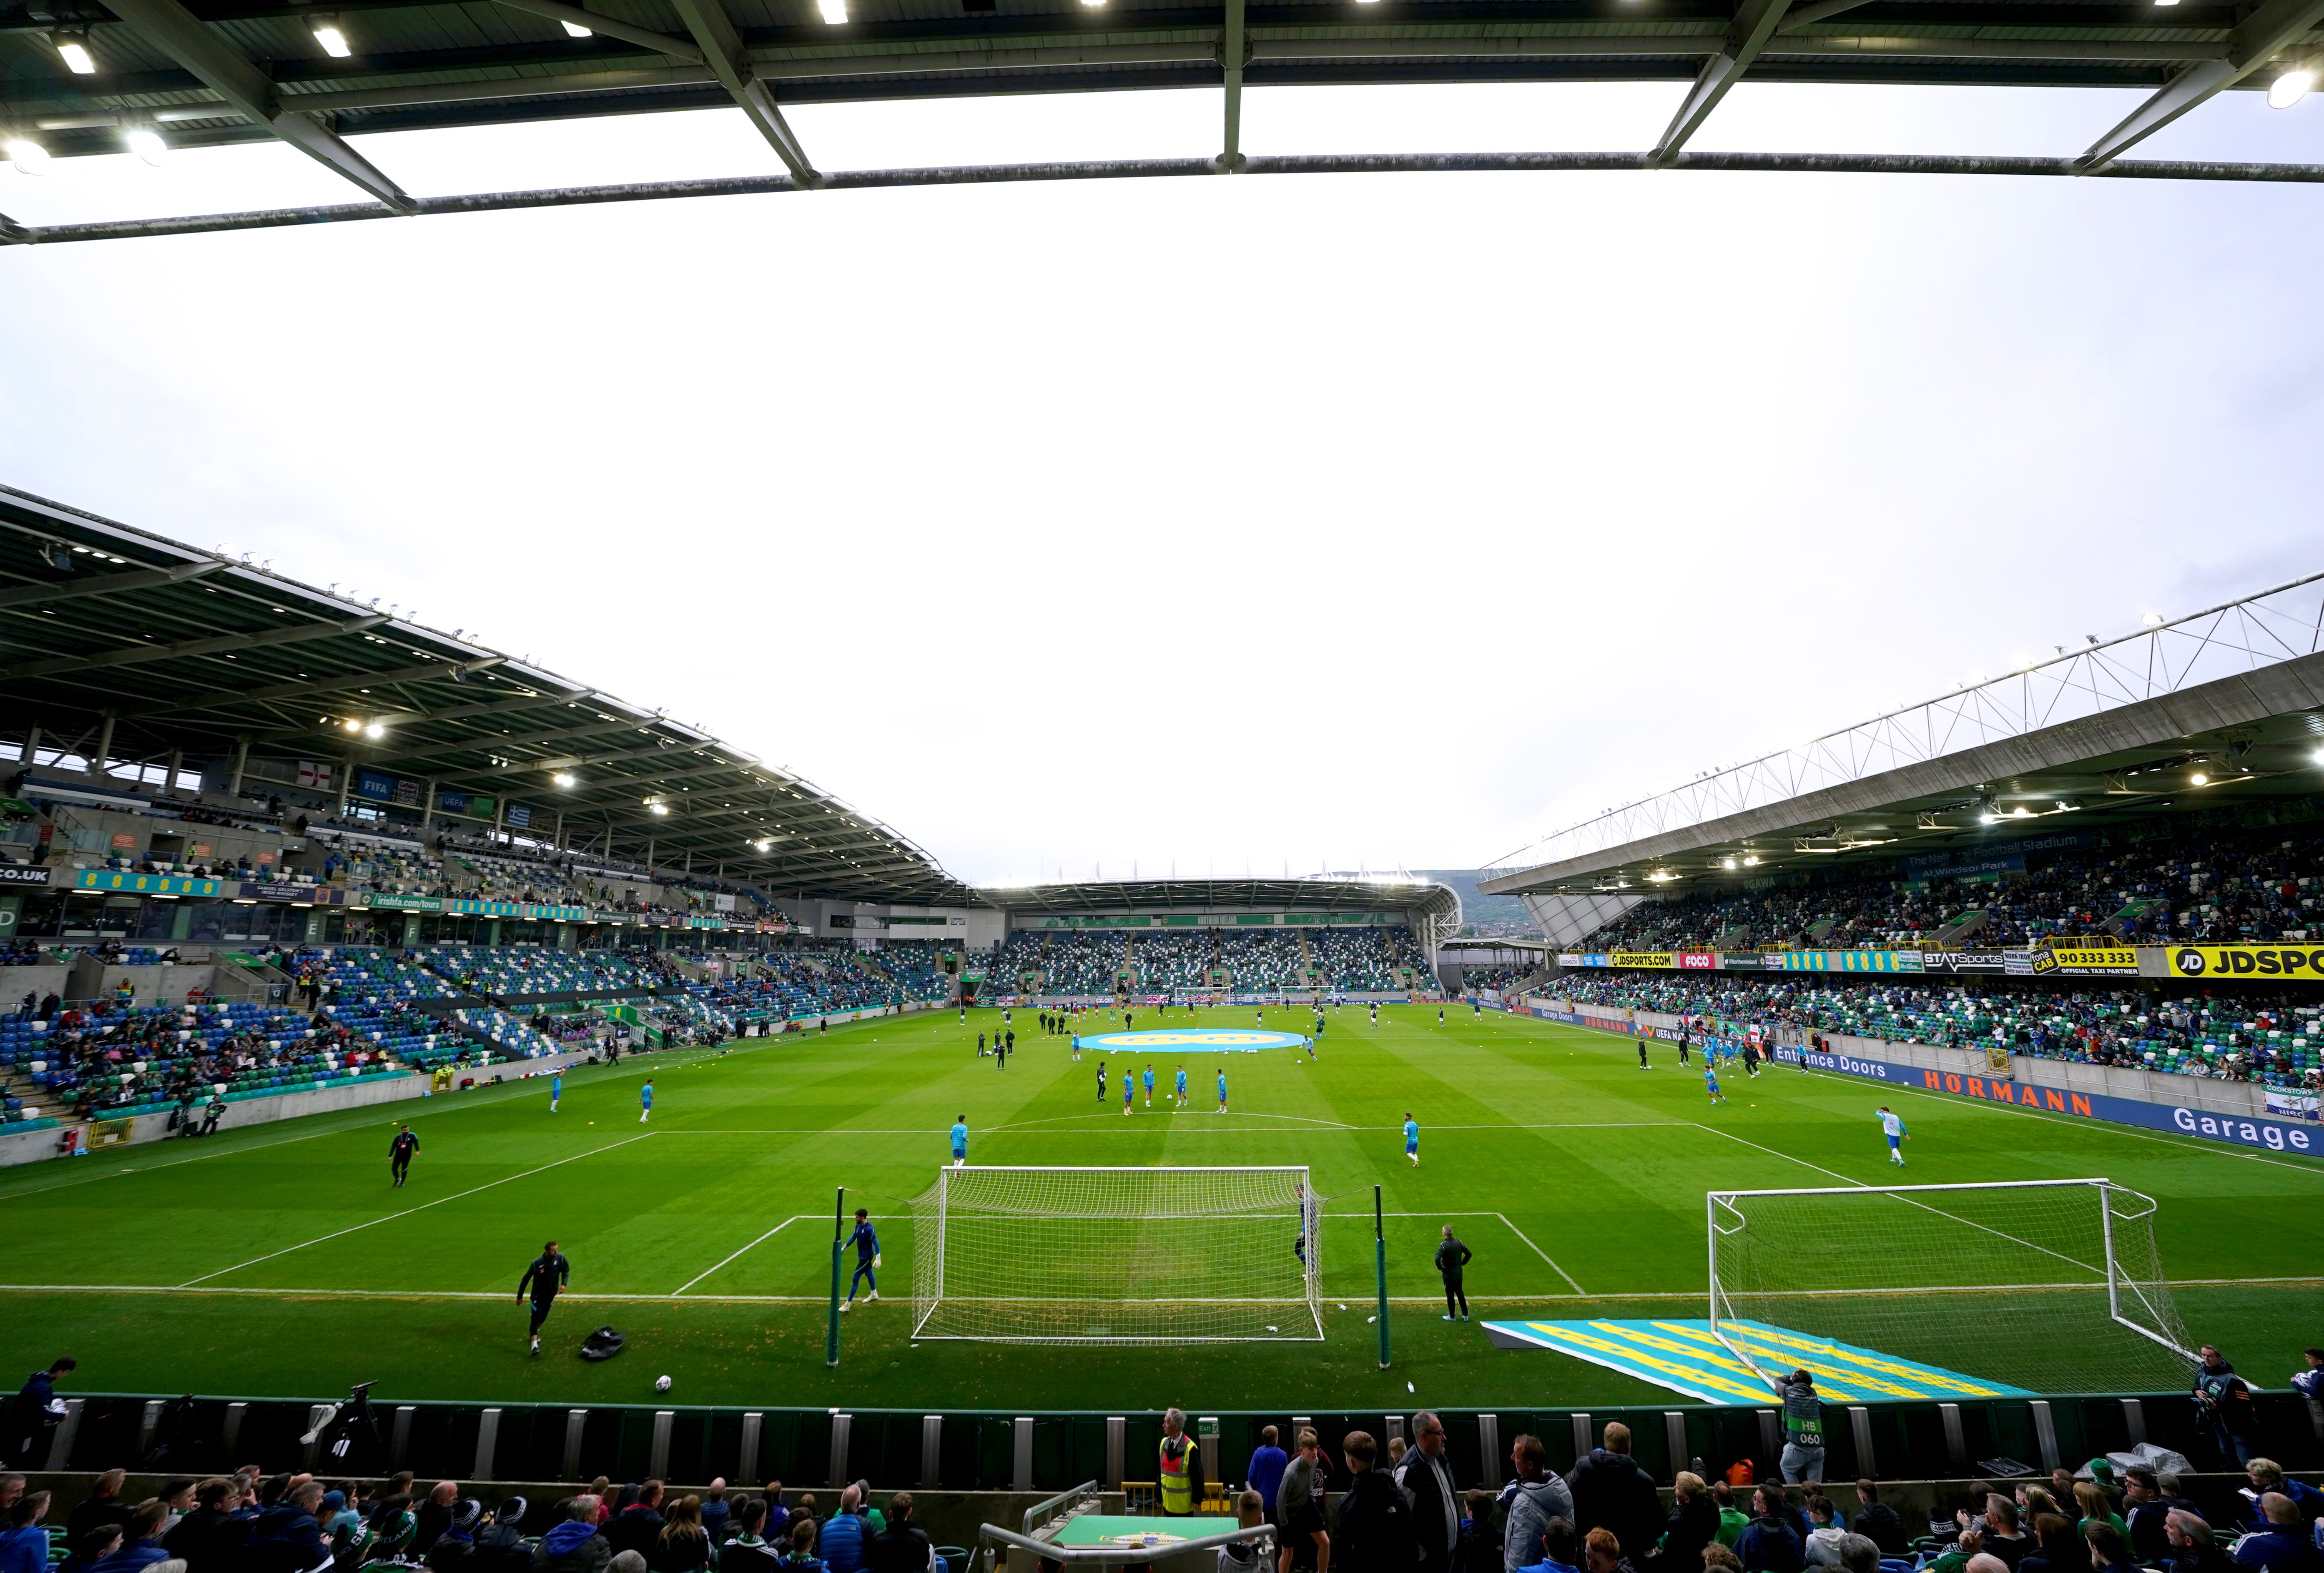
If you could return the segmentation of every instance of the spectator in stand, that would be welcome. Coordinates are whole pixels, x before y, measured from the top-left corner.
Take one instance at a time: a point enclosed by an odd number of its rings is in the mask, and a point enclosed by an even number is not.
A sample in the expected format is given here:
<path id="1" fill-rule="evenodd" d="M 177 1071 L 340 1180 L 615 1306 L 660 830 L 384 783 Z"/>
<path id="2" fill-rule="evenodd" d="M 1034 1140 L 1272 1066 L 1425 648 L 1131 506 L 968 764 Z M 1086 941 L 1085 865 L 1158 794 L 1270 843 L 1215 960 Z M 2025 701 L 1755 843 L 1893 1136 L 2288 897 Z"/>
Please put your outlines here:
<path id="1" fill-rule="evenodd" d="M 703 1531 L 714 1548 L 723 1546 L 732 1536 L 732 1507 L 727 1499 L 727 1484 L 723 1476 L 713 1479 L 701 1503 L 701 1521 Z"/>
<path id="2" fill-rule="evenodd" d="M 385 1560 L 409 1550 L 417 1533 L 418 1518 L 410 1493 L 405 1489 L 389 1492 L 375 1511 L 372 1522 L 374 1532 L 372 1552 L 374 1560 Z"/>
<path id="3" fill-rule="evenodd" d="M 1415 1532 L 1420 1550 L 1417 1566 L 1421 1573 L 1450 1573 L 1452 1559 L 1460 1536 L 1459 1493 L 1453 1483 L 1449 1459 L 1445 1457 L 1446 1433 L 1438 1415 L 1424 1410 L 1414 1414 L 1411 1421 L 1415 1443 L 1394 1475 L 1397 1485 L 1412 1506 Z"/>
<path id="4" fill-rule="evenodd" d="M 658 1543 L 664 1522 L 659 1507 L 664 1493 L 663 1482 L 650 1478 L 639 1485 L 636 1500 L 616 1513 L 603 1531 L 615 1555 L 625 1550 L 636 1550 L 642 1559 L 648 1559 Z"/>
<path id="5" fill-rule="evenodd" d="M 21 1496 L 8 1507 L 5 1526 L 0 1528 L 0 1573 L 47 1573 L 50 1561 L 49 1532 L 42 1526 L 51 1498 L 48 1491 L 34 1491 Z"/>
<path id="6" fill-rule="evenodd" d="M 788 1543 L 789 1512 L 782 1503 L 782 1482 L 778 1479 L 767 1482 L 764 1495 L 765 1522 L 761 1532 L 769 1543 L 779 1547 Z M 811 1509 L 812 1497 L 807 1499 Z"/>
<path id="7" fill-rule="evenodd" d="M 532 1553 L 532 1567 L 540 1573 L 604 1573 L 613 1556 L 613 1547 L 597 1527 L 603 1501 L 594 1495 L 581 1495 L 564 1503 L 565 1519 L 546 1532 Z"/>
<path id="8" fill-rule="evenodd" d="M 1263 1557 L 1260 1546 L 1254 1541 L 1232 1542 L 1219 1549 L 1215 1561 L 1217 1573 L 1262 1573 Z M 1267 1522 L 1265 1503 L 1257 1490 L 1247 1489 L 1238 1495 L 1235 1500 L 1238 1528 L 1256 1528 Z"/>
<path id="9" fill-rule="evenodd" d="M 91 1530 L 57 1568 L 54 1573 L 86 1573 L 121 1546 L 124 1532 L 121 1526 L 107 1524 Z"/>
<path id="10" fill-rule="evenodd" d="M 119 1526 L 121 1536 L 119 1547 L 92 1567 L 92 1573 L 134 1573 L 170 1559 L 170 1554 L 160 1542 L 159 1532 L 168 1511 L 158 1500 L 149 1500 L 135 1508 L 126 1524 Z M 254 1570 L 265 1566 L 251 1561 Z"/>
<path id="11" fill-rule="evenodd" d="M 1304 1428 L 1296 1434 L 1297 1454 L 1287 1466 L 1278 1490 L 1277 1523 L 1282 1543 L 1277 1573 L 1294 1573 L 1294 1569 L 1327 1573 L 1331 1564 L 1331 1544 L 1324 1514 L 1329 1467 L 1322 1463 L 1318 1439 L 1313 1430 Z"/>
<path id="12" fill-rule="evenodd" d="M 469 1564 L 470 1573 L 524 1573 L 530 1568 L 530 1553 L 521 1525 L 529 1505 L 522 1496 L 512 1496 L 501 1503 L 478 1532 Z"/>
<path id="13" fill-rule="evenodd" d="M 1903 1556 L 1908 1549 L 1910 1537 L 1903 1522 L 1895 1511 L 1880 1501 L 1877 1484 L 1869 1478 L 1859 1478 L 1855 1486 L 1859 1512 L 1850 1528 L 1871 1541 L 1884 1556 Z"/>
<path id="14" fill-rule="evenodd" d="M 1508 1573 L 1540 1561 L 1545 1533 L 1552 1519 L 1566 1520 L 1568 1541 L 1578 1541 L 1573 1497 L 1563 1478 L 1546 1473 L 1546 1449 L 1537 1436 L 1522 1433 L 1513 1441 L 1510 1458 L 1517 1476 L 1504 1488 L 1497 1500 L 1505 1515 L 1503 1568 Z M 1572 1555 L 1559 1559 L 1572 1562 Z"/>
<path id="15" fill-rule="evenodd" d="M 2231 1459 L 2237 1467 L 2247 1466 L 2253 1456 L 2254 1407 L 2249 1389 L 2216 1347 L 2206 1344 L 2198 1350 L 2201 1362 L 2193 1378 L 2192 1395 L 2204 1418 L 2211 1440 L 2223 1459 Z"/>
<path id="16" fill-rule="evenodd" d="M 1751 1504 L 1752 1521 L 1738 1539 L 1735 1550 L 1746 1573 L 1799 1573 L 1804 1565 L 1804 1545 L 1784 1511 L 1780 1487 L 1763 1486 L 1754 1489 Z"/>
<path id="17" fill-rule="evenodd" d="M 1611 1421 L 1604 1429 L 1602 1445 L 1577 1462 L 1565 1477 L 1574 1508 L 1574 1522 L 1586 1537 L 1589 1530 L 1609 1529 L 1627 1552 L 1635 1550 L 1642 1559 L 1652 1549 L 1664 1523 L 1664 1512 L 1655 1483 L 1630 1457 L 1631 1435 L 1626 1424 Z"/>
<path id="18" fill-rule="evenodd" d="M 2171 1556 L 2168 1565 L 2171 1573 L 2227 1573 L 2233 1565 L 2218 1543 L 2212 1528 L 2200 1513 L 2190 1509 L 2172 1509 L 2166 1516 L 2166 1532 Z"/>
<path id="19" fill-rule="evenodd" d="M 2289 1478 L 2273 1459 L 2254 1457 L 2246 1468 L 2252 1490 L 2263 1497 L 2269 1493 L 2282 1494 L 2291 1499 L 2298 1509 L 2303 1522 L 2311 1524 L 2324 1515 L 2324 1493 L 2302 1482 Z M 2255 1513 L 2252 1521 L 2255 1527 L 2260 1525 L 2259 1515 Z"/>
<path id="20" fill-rule="evenodd" d="M 1716 1538 L 1720 1544 L 1731 1550 L 1750 1522 L 1749 1515 L 1736 1506 L 1733 1488 L 1723 1479 L 1712 1486 L 1712 1499 L 1719 1513 L 1720 1526 Z"/>
<path id="21" fill-rule="evenodd" d="M 1512 1573 L 1580 1573 L 1580 1537 L 1572 1522 L 1563 1516 L 1555 1516 L 1543 1522 L 1533 1556 Z"/>
<path id="22" fill-rule="evenodd" d="M 168 1536 L 195 1505 L 195 1480 L 176 1478 L 165 1482 L 158 1496 L 168 1511 L 161 1526 L 161 1538 L 166 1541 Z"/>
<path id="23" fill-rule="evenodd" d="M 1332 1565 L 1346 1573 L 1408 1573 L 1419 1558 L 1412 1509 L 1391 1478 L 1375 1467 L 1379 1450 L 1370 1434 L 1359 1430 L 1346 1434 L 1342 1451 L 1353 1479 L 1341 1502 L 1332 1537 Z"/>
<path id="24" fill-rule="evenodd" d="M 254 1573 L 305 1573 L 328 1559 L 331 1552 L 322 1534 L 317 1513 L 325 1494 L 321 1483 L 309 1478 L 294 1486 L 275 1505 L 260 1514 L 251 1530 L 245 1558 Z"/>
<path id="25" fill-rule="evenodd" d="M 657 1573 L 696 1573 L 712 1565 L 712 1550 L 701 1521 L 701 1499 L 689 1494 L 672 1502 L 654 1547 L 648 1553 L 649 1566 Z"/>
<path id="26" fill-rule="evenodd" d="M 2306 1367 L 2292 1376 L 2291 1385 L 2302 1395 L 2307 1404 L 2312 1427 L 2319 1437 L 2324 1437 L 2324 1348 L 2311 1348 L 2303 1351 Z"/>
<path id="27" fill-rule="evenodd" d="M 2258 1506 L 2267 1527 L 2245 1535 L 2236 1545 L 2232 1559 L 2241 1568 L 2273 1573 L 2315 1573 L 2324 1563 L 2297 1505 L 2282 1493 L 2272 1492 L 2260 1497 Z"/>
<path id="28" fill-rule="evenodd" d="M 625 1550 L 615 1554 L 608 1565 L 609 1573 L 649 1573 L 649 1563 L 643 1554 L 632 1550 Z"/>
<path id="29" fill-rule="evenodd" d="M 427 1501 L 417 1509 L 412 1550 L 424 1555 L 448 1529 L 460 1500 L 460 1489 L 457 1482 L 447 1480 L 438 1482 L 432 1489 Z"/>
<path id="30" fill-rule="evenodd" d="M 1987 1496 L 1981 1545 L 1982 1553 L 2000 1560 L 2014 1573 L 2025 1554 L 2033 1549 L 2033 1539 L 2020 1532 L 2018 1509 L 2014 1502 L 1997 1492 Z"/>
<path id="31" fill-rule="evenodd" d="M 163 1544 L 171 1556 L 186 1561 L 189 1573 L 226 1573 L 235 1563 L 248 1537 L 248 1523 L 235 1516 L 241 1494 L 236 1482 L 214 1476 L 198 1484 L 194 1490 L 195 1506 L 164 1536 Z"/>
<path id="32" fill-rule="evenodd" d="M 1277 1444 L 1279 1433 L 1274 1425 L 1262 1427 L 1259 1447 L 1254 1449 L 1248 1465 L 1246 1476 L 1249 1486 L 1259 1494 L 1269 1522 L 1275 1522 L 1280 1483 L 1289 1462 L 1288 1456 Z"/>
<path id="33" fill-rule="evenodd" d="M 818 1522 L 810 1515 L 801 1514 L 791 1526 L 788 1549 L 781 1566 L 797 1573 L 826 1573 L 829 1565 L 817 1555 L 820 1531 Z"/>
<path id="34" fill-rule="evenodd" d="M 862 1496 L 852 1484 L 843 1490 L 838 1511 L 820 1528 L 817 1538 L 820 1556 L 831 1573 L 857 1573 L 864 1565 L 864 1546 L 869 1535 L 861 1512 Z"/>
<path id="35" fill-rule="evenodd" d="M 2132 1560 L 2127 1540 L 2113 1524 L 2091 1519 L 2082 1525 L 2082 1536 L 2089 1548 L 2089 1566 L 2096 1573 L 2140 1573 L 2137 1565 Z"/>
<path id="36" fill-rule="evenodd" d="M 2043 1513 L 2034 1518 L 2031 1524 L 2034 1546 L 2022 1554 L 2015 1573 L 2080 1573 L 2084 1545 L 2072 1521 L 2059 1513 Z"/>
<path id="37" fill-rule="evenodd" d="M 870 1543 L 867 1551 L 867 1563 L 872 1573 L 930 1573 L 939 1565 L 928 1536 L 910 1521 L 915 1504 L 909 1491 L 899 1491 L 890 1497 L 885 1525 Z M 1242 1496 L 1255 1500 L 1256 1494 L 1246 1491 Z M 1260 1521 L 1254 1516 L 1243 1522 L 1255 1523 Z"/>
<path id="38" fill-rule="evenodd" d="M 1693 1573 L 1701 1568 L 1702 1548 L 1718 1541 L 1721 1517 L 1701 1476 L 1683 1470 L 1675 1476 L 1673 1504 L 1665 1521 L 1662 1539 L 1649 1566 L 1658 1573 Z"/>
<path id="39" fill-rule="evenodd" d="M 720 1573 L 774 1573 L 781 1559 L 781 1552 L 768 1543 L 761 1532 L 765 1528 L 767 1511 L 764 1502 L 748 1496 L 742 1502 L 736 1519 L 739 1532 L 723 1547 L 719 1562 Z"/>
<path id="40" fill-rule="evenodd" d="M 1805 1368 L 1795 1369 L 1777 1388 L 1783 1409 L 1784 1444 L 1781 1458 L 1782 1476 L 1786 1485 L 1821 1482 L 1825 1451 L 1821 1418 L 1821 1403 L 1814 1391 L 1812 1375 Z"/>
<path id="41" fill-rule="evenodd" d="M 120 1493 L 125 1482 L 126 1470 L 113 1467 L 99 1475 L 89 1495 L 69 1513 L 65 1530 L 67 1543 L 78 1547 L 89 1530 L 103 1525 L 126 1527 L 132 1515 L 132 1507 L 121 1499 Z"/>
<path id="42" fill-rule="evenodd" d="M 1615 1535 L 1605 1528 L 1590 1531 L 1584 1541 L 1584 1573 L 1637 1573 Z"/>
<path id="43" fill-rule="evenodd" d="M 1504 1567 L 1504 1548 L 1501 1533 L 1495 1528 L 1493 1493 L 1481 1489 L 1471 1489 L 1463 1495 L 1464 1514 L 1453 1562 L 1455 1573 L 1500 1573 Z"/>
<path id="44" fill-rule="evenodd" d="M 2192 1504 L 2176 1497 L 2176 1476 L 2171 1477 L 2168 1494 L 2162 1476 L 2144 1467 L 2134 1467 L 2124 1471 L 2125 1518 L 2128 1526 L 2134 1555 L 2144 1564 L 2161 1565 L 2171 1559 L 2167 1532 L 2167 1515 L 2175 1509 L 2199 1513 Z"/>
<path id="45" fill-rule="evenodd" d="M 2080 1513 L 2079 1529 L 2086 1529 L 2091 1522 L 2103 1522 L 2113 1528 L 2127 1545 L 2127 1525 L 2113 1511 L 2112 1504 L 2104 1489 L 2094 1481 L 2077 1481 L 2071 1488 L 2071 1493 Z"/>
<path id="46" fill-rule="evenodd" d="M 1702 1559 L 1703 1573 L 1741 1573 L 1740 1560 L 1728 1545 L 1715 1541 L 1703 1549 Z"/>

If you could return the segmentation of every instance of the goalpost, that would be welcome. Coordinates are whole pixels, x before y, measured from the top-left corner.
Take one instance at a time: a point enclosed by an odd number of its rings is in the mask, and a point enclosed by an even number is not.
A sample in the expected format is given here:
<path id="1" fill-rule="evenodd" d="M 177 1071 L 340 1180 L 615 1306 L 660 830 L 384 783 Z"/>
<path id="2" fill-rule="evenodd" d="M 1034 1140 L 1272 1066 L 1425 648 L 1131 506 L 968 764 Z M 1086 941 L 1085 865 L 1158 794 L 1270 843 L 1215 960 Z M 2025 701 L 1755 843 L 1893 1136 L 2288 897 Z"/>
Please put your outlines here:
<path id="1" fill-rule="evenodd" d="M 1134 1168 L 978 1166 L 939 1169 L 935 1185 L 914 1200 L 914 1338 L 1043 1343 L 1162 1344 L 1322 1339 L 1319 1203 L 1306 1167 Z"/>
<path id="2" fill-rule="evenodd" d="M 1711 1191 L 1706 1197 L 1711 1332 L 1745 1366 L 1770 1381 L 1807 1361 L 1794 1341 L 1761 1333 L 1764 1326 L 1842 1342 L 2038 1392 L 2110 1392 L 2182 1386 L 2196 1358 L 2171 1297 L 2153 1232 L 2153 1200 L 2103 1178 L 1989 1183 Z"/>

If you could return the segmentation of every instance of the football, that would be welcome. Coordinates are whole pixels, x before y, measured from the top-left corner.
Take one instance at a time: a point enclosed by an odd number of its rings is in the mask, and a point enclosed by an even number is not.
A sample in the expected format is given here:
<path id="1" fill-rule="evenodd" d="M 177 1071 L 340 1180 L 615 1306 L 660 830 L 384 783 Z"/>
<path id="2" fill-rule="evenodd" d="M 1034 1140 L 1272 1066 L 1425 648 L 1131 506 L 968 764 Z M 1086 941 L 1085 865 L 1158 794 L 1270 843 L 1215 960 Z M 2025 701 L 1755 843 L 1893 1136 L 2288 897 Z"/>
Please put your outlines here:
<path id="1" fill-rule="evenodd" d="M 657 1376 L 654 1385 L 657 1392 L 669 1392 L 672 1385 L 672 1378 L 667 1374 Z"/>

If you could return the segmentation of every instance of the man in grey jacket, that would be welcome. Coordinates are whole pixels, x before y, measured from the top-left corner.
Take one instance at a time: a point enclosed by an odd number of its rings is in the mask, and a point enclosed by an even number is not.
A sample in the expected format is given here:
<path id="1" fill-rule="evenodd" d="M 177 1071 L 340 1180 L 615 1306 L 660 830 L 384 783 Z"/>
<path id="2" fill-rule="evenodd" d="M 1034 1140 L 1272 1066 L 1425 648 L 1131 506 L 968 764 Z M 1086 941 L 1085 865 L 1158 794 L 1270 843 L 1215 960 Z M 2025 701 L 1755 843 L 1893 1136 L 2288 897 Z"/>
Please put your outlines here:
<path id="1" fill-rule="evenodd" d="M 1572 1519 L 1574 1511 L 1572 1495 L 1564 1480 L 1546 1471 L 1546 1451 L 1539 1437 L 1523 1433 L 1515 1439 L 1509 1458 L 1518 1476 L 1499 1494 L 1499 1504 L 1507 1515 L 1503 1550 L 1505 1573 L 1513 1573 L 1541 1559 L 1542 1537 L 1552 1518 Z"/>
<path id="2" fill-rule="evenodd" d="M 1313 1429 L 1302 1428 L 1297 1436 L 1297 1452 L 1287 1467 L 1277 1491 L 1277 1522 L 1282 1548 L 1277 1573 L 1313 1569 L 1314 1573 L 1329 1573 L 1331 1547 L 1324 1511 L 1328 1476 L 1321 1465 L 1318 1439 Z"/>

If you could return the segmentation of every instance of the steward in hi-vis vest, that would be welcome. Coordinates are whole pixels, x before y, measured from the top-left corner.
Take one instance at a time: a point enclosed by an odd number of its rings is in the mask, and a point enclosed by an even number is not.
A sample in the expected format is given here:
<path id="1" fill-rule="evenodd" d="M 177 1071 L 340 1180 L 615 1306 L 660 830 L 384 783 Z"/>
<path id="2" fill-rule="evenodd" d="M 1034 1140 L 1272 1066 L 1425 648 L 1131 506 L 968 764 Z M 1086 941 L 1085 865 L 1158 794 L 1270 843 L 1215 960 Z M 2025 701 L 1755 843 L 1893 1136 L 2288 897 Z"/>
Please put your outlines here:
<path id="1" fill-rule="evenodd" d="M 1159 1444 L 1159 1487 L 1162 1512 L 1167 1516 L 1191 1515 L 1202 1489 L 1197 1444 L 1185 1431 L 1185 1415 L 1175 1407 L 1165 1413 L 1164 1435 Z"/>

